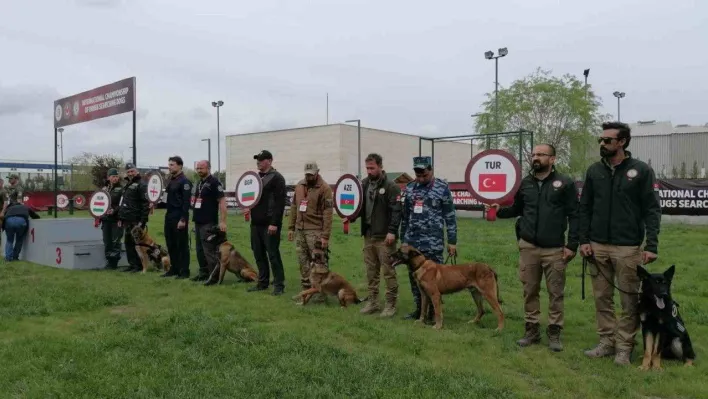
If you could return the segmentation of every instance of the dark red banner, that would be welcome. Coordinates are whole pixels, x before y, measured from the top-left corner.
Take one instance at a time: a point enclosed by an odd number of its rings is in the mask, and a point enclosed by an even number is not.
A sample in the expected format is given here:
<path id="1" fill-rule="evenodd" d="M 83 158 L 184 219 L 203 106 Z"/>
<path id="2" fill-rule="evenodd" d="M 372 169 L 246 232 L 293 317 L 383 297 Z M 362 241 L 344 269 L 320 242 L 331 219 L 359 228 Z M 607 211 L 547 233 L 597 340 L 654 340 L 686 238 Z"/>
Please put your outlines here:
<path id="1" fill-rule="evenodd" d="M 136 110 L 136 95 L 135 88 L 136 78 L 132 77 L 58 100 L 54 102 L 54 126 L 55 128 L 89 121 Z"/>

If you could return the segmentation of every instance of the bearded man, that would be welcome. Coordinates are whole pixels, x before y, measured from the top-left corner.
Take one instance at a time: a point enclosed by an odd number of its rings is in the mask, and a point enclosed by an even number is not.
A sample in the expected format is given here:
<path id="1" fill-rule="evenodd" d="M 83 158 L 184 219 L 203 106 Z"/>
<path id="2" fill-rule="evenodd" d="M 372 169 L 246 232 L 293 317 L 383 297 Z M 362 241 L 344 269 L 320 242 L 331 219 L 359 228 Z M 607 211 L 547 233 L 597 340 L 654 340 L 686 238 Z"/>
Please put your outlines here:
<path id="1" fill-rule="evenodd" d="M 574 258 L 579 244 L 578 231 L 578 195 L 576 187 L 572 179 L 555 171 L 556 150 L 551 144 L 540 144 L 535 146 L 532 154 L 532 169 L 522 181 L 511 206 L 500 208 L 499 203 L 486 206 L 497 209 L 497 217 L 502 218 L 520 217 L 517 223 L 517 236 L 520 255 L 519 262 L 519 276 L 523 286 L 525 325 L 525 334 L 516 344 L 523 347 L 541 342 L 540 323 L 540 300 L 539 296 L 541 280 L 545 276 L 549 300 L 548 326 L 546 331 L 551 351 L 562 351 L 560 334 L 564 324 L 564 293 L 567 263 Z M 566 228 L 568 232 L 567 241 L 565 235 Z"/>

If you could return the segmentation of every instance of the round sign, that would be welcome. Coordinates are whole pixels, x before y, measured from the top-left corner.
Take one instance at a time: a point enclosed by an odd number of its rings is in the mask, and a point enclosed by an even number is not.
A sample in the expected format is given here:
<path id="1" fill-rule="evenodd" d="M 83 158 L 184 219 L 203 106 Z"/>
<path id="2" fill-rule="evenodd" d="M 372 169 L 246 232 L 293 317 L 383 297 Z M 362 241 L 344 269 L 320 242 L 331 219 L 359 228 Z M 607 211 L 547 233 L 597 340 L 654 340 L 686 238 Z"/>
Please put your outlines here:
<path id="1" fill-rule="evenodd" d="M 69 203 L 69 201 L 68 197 L 64 194 L 58 194 L 57 197 L 57 204 L 58 208 L 63 209 L 67 207 Z"/>
<path id="2" fill-rule="evenodd" d="M 100 190 L 93 193 L 89 200 L 89 211 L 93 217 L 98 218 L 106 214 L 109 209 L 110 209 L 111 203 L 110 195 L 104 190 Z"/>
<path id="3" fill-rule="evenodd" d="M 345 174 L 340 177 L 335 186 L 334 195 L 334 204 L 336 212 L 337 212 L 341 218 L 352 219 L 356 217 L 360 211 L 362 206 L 363 190 L 360 182 L 353 174 Z"/>
<path id="4" fill-rule="evenodd" d="M 148 200 L 153 204 L 158 202 L 161 198 L 164 187 L 164 181 L 162 175 L 158 172 L 153 172 L 148 175 L 147 182 L 147 192 Z"/>
<path id="5" fill-rule="evenodd" d="M 74 199 L 74 206 L 79 209 L 83 209 L 85 205 L 86 201 L 84 196 L 81 194 L 76 194 L 73 199 Z"/>
<path id="6" fill-rule="evenodd" d="M 262 181 L 258 173 L 251 171 L 247 171 L 239 178 L 235 189 L 236 201 L 239 207 L 249 209 L 255 206 L 259 202 L 262 192 Z"/>
<path id="7" fill-rule="evenodd" d="M 518 161 L 508 152 L 501 150 L 492 149 L 480 152 L 471 159 L 467 166 L 465 175 L 466 183 L 469 193 L 476 199 L 482 203 L 491 204 L 495 203 L 502 204 L 513 202 L 513 198 L 521 183 L 521 167 Z"/>

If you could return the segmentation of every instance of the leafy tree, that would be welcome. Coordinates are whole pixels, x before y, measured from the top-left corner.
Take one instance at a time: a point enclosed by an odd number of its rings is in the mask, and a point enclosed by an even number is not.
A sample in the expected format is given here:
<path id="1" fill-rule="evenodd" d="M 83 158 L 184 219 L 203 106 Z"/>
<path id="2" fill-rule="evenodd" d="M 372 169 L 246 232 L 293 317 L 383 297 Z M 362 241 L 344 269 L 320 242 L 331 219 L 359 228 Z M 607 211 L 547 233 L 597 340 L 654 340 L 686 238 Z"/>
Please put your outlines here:
<path id="1" fill-rule="evenodd" d="M 699 171 L 698 167 L 697 160 L 694 160 L 694 161 L 691 174 L 691 179 L 698 179 L 699 177 Z"/>
<path id="2" fill-rule="evenodd" d="M 685 161 L 682 161 L 680 169 L 680 178 L 684 179 L 687 178 L 687 172 L 686 165 Z"/>
<path id="3" fill-rule="evenodd" d="M 599 110 L 601 103 L 593 91 L 573 75 L 552 76 L 551 72 L 538 68 L 534 73 L 515 81 L 507 88 L 500 88 L 498 94 L 498 119 L 495 115 L 495 96 L 493 92 L 485 94 L 488 99 L 481 104 L 484 111 L 476 120 L 476 131 L 485 134 L 508 131 L 528 130 L 534 132 L 533 143 L 549 143 L 555 146 L 557 151 L 556 164 L 559 170 L 575 175 L 582 175 L 587 167 L 596 160 L 599 155 L 594 133 L 598 133 L 602 122 L 609 119 L 609 115 L 602 115 Z M 521 144 L 524 159 L 522 161 L 526 168 L 530 163 L 531 143 L 526 140 L 521 143 L 517 135 L 509 138 L 488 140 L 488 147 L 503 148 L 517 155 Z"/>
<path id="4" fill-rule="evenodd" d="M 106 177 L 108 170 L 112 168 L 121 169 L 124 163 L 122 157 L 110 154 L 96 154 L 85 152 L 77 156 L 73 157 L 70 161 L 73 165 L 71 177 L 72 184 L 71 185 L 73 190 L 93 190 L 105 186 Z"/>

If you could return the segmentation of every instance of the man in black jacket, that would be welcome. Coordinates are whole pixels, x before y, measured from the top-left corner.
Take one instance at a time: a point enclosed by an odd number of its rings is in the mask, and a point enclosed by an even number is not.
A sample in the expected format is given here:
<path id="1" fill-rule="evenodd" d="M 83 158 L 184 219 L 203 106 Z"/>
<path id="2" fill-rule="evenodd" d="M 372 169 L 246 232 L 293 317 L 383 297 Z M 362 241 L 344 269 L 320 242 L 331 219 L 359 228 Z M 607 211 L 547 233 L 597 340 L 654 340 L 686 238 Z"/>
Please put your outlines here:
<path id="1" fill-rule="evenodd" d="M 560 334 L 564 324 L 564 293 L 567 263 L 574 257 L 578 247 L 578 199 L 576 186 L 572 179 L 557 172 L 554 167 L 556 152 L 555 148 L 548 143 L 535 146 L 532 156 L 532 171 L 522 181 L 511 206 L 499 209 L 499 203 L 488 206 L 498 209 L 497 217 L 502 218 L 522 217 L 518 220 L 518 229 L 520 258 L 519 263 L 519 274 L 523 287 L 525 319 L 525 335 L 516 343 L 523 347 L 539 343 L 541 339 L 539 322 L 540 310 L 539 292 L 542 278 L 544 274 L 549 298 L 549 309 L 547 333 L 549 340 L 549 348 L 554 351 L 562 351 Z M 568 237 L 566 242 L 565 235 L 566 228 L 568 228 Z"/>
<path id="2" fill-rule="evenodd" d="M 226 199 L 222 183 L 210 172 L 211 163 L 207 160 L 203 160 L 196 163 L 196 171 L 201 180 L 194 186 L 191 201 L 193 212 L 193 221 L 195 225 L 195 237 L 197 258 L 199 265 L 199 272 L 191 281 L 206 281 L 204 285 L 214 285 L 218 280 L 218 274 L 213 272 L 218 263 L 217 246 L 206 240 L 211 229 L 218 224 L 220 230 L 226 233 L 227 229 L 226 219 L 227 213 Z"/>
<path id="3" fill-rule="evenodd" d="M 134 239 L 132 235 L 131 230 L 138 224 L 145 228 L 148 222 L 149 208 L 149 201 L 147 191 L 147 184 L 142 179 L 134 164 L 128 162 L 125 167 L 127 184 L 123 187 L 123 194 L 119 202 L 118 215 L 118 226 L 123 228 L 125 231 L 124 241 L 126 250 L 126 255 L 129 265 L 125 272 L 138 272 L 142 271 L 142 266 L 140 258 L 137 252 Z"/>
<path id="4" fill-rule="evenodd" d="M 607 122 L 602 125 L 603 133 L 599 139 L 601 160 L 591 165 L 587 170 L 580 200 L 580 251 L 582 256 L 589 258 L 591 265 L 591 278 L 595 300 L 597 329 L 600 341 L 596 347 L 585 352 L 586 356 L 594 358 L 615 355 L 614 362 L 620 365 L 630 365 L 630 358 L 639 324 L 637 293 L 640 287 L 640 281 L 637 275 L 637 265 L 644 265 L 656 260 L 658 252 L 658 236 L 660 228 L 661 214 L 659 188 L 653 169 L 645 163 L 633 158 L 627 148 L 631 139 L 631 132 L 628 125 L 620 122 Z M 616 319 L 613 299 L 615 286 L 619 289 L 622 312 L 620 318 Z M 646 235 L 646 240 L 643 251 L 641 247 Z"/>
<path id="5" fill-rule="evenodd" d="M 189 237 L 188 233 L 189 211 L 193 183 L 183 174 L 183 160 L 179 155 L 168 158 L 168 166 L 170 173 L 170 178 L 166 188 L 166 210 L 164 222 L 164 233 L 171 264 L 170 270 L 160 277 L 170 277 L 174 276 L 178 279 L 187 279 L 190 274 L 189 266 L 190 260 Z"/>
<path id="6" fill-rule="evenodd" d="M 368 176 L 362 180 L 362 208 L 357 218 L 361 218 L 361 233 L 364 238 L 364 262 L 366 266 L 368 289 L 368 303 L 359 311 L 364 314 L 372 314 L 381 310 L 378 298 L 381 272 L 386 283 L 385 303 L 384 308 L 379 317 L 383 318 L 392 317 L 396 314 L 396 309 L 398 293 L 398 284 L 395 268 L 391 266 L 390 255 L 394 252 L 400 224 L 402 207 L 400 199 L 401 191 L 399 186 L 388 178 L 383 168 L 383 159 L 379 154 L 373 153 L 366 156 L 365 163 Z"/>
<path id="7" fill-rule="evenodd" d="M 269 284 L 270 274 L 270 268 L 272 268 L 274 289 L 272 295 L 281 295 L 284 291 L 284 270 L 279 248 L 281 237 L 282 222 L 287 195 L 284 177 L 272 166 L 273 156 L 269 151 L 264 150 L 254 156 L 263 185 L 261 197 L 257 205 L 250 210 L 251 224 L 251 246 L 259 271 L 259 276 L 257 285 L 248 289 L 249 292 L 266 290 Z"/>
<path id="8" fill-rule="evenodd" d="M 119 174 L 117 169 L 112 168 L 107 171 L 107 184 L 103 189 L 110 195 L 111 203 L 110 209 L 100 218 L 106 263 L 105 269 L 113 270 L 117 269 L 117 265 L 121 257 L 121 241 L 124 233 L 123 228 L 118 225 L 118 209 L 123 192 L 123 188 L 120 182 Z"/>

